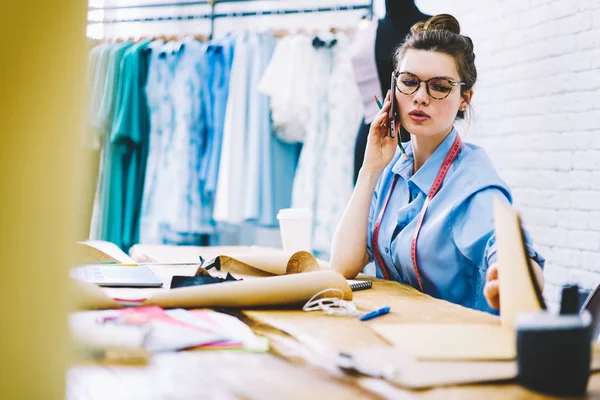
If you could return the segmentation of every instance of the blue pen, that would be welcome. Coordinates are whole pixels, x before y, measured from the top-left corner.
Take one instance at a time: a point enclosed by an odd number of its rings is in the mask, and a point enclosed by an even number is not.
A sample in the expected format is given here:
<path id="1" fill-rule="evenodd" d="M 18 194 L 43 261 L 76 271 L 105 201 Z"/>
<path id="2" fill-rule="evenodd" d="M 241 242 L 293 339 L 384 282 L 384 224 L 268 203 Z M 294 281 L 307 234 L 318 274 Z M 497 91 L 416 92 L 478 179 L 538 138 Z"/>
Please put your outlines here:
<path id="1" fill-rule="evenodd" d="M 366 314 L 359 318 L 360 321 L 364 321 L 372 319 L 385 314 L 389 313 L 390 309 L 389 305 L 384 307 Z"/>

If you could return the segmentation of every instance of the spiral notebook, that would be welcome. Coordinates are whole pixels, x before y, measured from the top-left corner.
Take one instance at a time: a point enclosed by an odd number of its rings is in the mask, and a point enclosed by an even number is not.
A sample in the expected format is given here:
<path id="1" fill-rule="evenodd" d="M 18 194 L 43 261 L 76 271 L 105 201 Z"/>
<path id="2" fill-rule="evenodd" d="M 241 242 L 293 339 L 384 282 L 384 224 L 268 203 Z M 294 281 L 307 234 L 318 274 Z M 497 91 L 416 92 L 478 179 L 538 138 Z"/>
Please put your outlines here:
<path id="1" fill-rule="evenodd" d="M 348 280 L 347 281 L 350 287 L 353 292 L 358 291 L 370 289 L 373 287 L 372 281 L 368 280 L 364 281 Z"/>

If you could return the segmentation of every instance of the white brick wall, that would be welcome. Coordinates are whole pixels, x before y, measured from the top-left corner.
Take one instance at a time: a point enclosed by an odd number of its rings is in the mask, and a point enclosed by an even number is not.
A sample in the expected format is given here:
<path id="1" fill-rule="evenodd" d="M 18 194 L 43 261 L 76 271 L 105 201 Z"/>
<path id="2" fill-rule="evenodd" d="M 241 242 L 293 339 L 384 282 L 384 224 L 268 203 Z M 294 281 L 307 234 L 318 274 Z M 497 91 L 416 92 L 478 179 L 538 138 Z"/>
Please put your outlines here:
<path id="1" fill-rule="evenodd" d="M 422 0 L 417 3 L 425 13 L 450 12 L 458 18 L 464 30 L 474 41 L 479 78 L 474 99 L 475 118 L 466 139 L 484 146 L 501 175 L 511 186 L 518 207 L 538 249 L 547 258 L 545 298 L 554 307 L 557 303 L 560 285 L 574 281 L 589 290 L 600 283 L 600 0 Z"/>

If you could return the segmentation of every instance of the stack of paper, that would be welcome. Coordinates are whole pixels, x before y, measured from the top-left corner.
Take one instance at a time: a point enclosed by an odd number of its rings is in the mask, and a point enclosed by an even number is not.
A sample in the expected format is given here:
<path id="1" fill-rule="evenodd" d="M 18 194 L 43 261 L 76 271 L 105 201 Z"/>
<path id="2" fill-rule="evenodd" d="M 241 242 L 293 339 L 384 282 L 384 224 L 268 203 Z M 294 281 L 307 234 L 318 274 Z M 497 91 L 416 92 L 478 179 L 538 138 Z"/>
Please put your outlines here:
<path id="1" fill-rule="evenodd" d="M 181 309 L 165 310 L 156 306 L 114 310 L 80 312 L 72 315 L 70 319 L 70 327 L 75 340 L 85 347 L 96 349 L 129 349 L 142 348 L 150 352 L 176 351 L 186 349 L 227 349 L 236 348 L 254 351 L 268 351 L 268 342 L 264 338 L 256 336 L 247 326 L 238 319 L 229 315 L 208 310 L 189 311 Z"/>

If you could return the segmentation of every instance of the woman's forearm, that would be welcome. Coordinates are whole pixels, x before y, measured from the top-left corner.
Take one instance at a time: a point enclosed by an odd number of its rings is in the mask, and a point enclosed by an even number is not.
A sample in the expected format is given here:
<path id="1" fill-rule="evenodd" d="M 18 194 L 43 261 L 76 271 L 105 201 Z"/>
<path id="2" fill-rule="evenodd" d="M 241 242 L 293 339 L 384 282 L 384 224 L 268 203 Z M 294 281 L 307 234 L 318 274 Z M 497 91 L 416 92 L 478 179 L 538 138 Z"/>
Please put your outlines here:
<path id="1" fill-rule="evenodd" d="M 333 237 L 331 251 L 331 264 L 333 268 L 347 278 L 353 278 L 363 269 L 367 262 L 367 236 L 368 222 L 370 207 L 376 185 L 381 172 L 375 171 L 368 171 L 361 169 L 357 181 L 354 191 L 347 207 Z"/>

